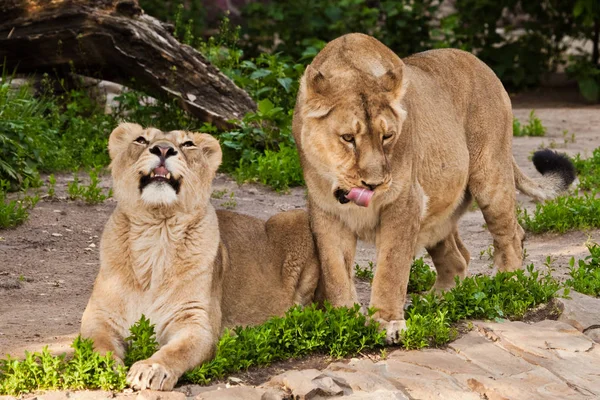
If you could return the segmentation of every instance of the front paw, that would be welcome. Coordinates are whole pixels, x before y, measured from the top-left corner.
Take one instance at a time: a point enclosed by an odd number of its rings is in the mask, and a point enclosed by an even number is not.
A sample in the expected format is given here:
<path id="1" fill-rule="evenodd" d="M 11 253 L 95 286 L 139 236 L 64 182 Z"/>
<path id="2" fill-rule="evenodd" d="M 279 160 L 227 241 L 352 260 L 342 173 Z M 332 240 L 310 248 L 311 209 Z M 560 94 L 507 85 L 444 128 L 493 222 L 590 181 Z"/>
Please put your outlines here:
<path id="1" fill-rule="evenodd" d="M 153 362 L 149 359 L 136 362 L 130 369 L 126 379 L 129 386 L 136 390 L 142 390 L 147 389 L 168 391 L 173 389 L 179 377 L 173 371 L 161 364 Z"/>
<path id="2" fill-rule="evenodd" d="M 391 320 L 389 321 L 378 318 L 374 319 L 379 323 L 381 330 L 386 330 L 386 344 L 390 345 L 399 343 L 401 336 L 401 332 L 407 329 L 406 322 L 405 320 Z"/>

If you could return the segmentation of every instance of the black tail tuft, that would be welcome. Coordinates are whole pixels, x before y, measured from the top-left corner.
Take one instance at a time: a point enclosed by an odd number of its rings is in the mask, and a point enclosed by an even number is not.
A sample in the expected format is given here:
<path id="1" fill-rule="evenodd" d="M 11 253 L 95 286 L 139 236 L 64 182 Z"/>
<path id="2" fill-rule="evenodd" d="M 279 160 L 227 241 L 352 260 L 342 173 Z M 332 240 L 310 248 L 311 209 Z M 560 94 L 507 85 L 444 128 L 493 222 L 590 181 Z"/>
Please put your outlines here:
<path id="1" fill-rule="evenodd" d="M 544 149 L 535 152 L 532 159 L 534 166 L 542 175 L 551 174 L 555 174 L 559 175 L 564 185 L 563 190 L 568 188 L 571 183 L 576 179 L 576 171 L 573 163 L 567 155 L 558 153 L 549 149 Z"/>

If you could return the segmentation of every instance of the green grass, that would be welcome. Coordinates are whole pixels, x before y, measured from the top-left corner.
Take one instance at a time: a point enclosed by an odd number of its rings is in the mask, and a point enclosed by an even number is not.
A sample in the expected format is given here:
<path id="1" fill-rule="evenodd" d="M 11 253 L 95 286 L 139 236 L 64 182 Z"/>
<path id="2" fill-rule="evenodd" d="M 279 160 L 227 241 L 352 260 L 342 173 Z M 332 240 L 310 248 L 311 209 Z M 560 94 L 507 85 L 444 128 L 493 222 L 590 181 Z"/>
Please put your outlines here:
<path id="1" fill-rule="evenodd" d="M 124 389 L 126 385 L 125 379 L 126 373 L 126 367 L 116 365 L 110 354 L 102 356 L 93 351 L 93 344 L 91 340 L 82 339 L 78 337 L 73 341 L 74 355 L 72 359 L 67 360 L 64 354 L 59 356 L 52 356 L 46 347 L 41 353 L 26 353 L 25 360 L 20 360 L 9 358 L 0 361 L 0 395 L 16 395 L 42 390 L 62 390 L 69 389 L 73 390 L 92 389 L 113 390 L 120 391 Z"/>
<path id="2" fill-rule="evenodd" d="M 532 110 L 529 115 L 528 122 L 524 125 L 516 118 L 513 119 L 513 136 L 536 136 L 538 137 L 545 136 L 546 130 L 541 121 L 535 114 L 535 110 Z"/>
<path id="3" fill-rule="evenodd" d="M 573 160 L 580 182 L 579 188 L 583 190 L 592 190 L 597 188 L 600 184 L 600 148 L 595 148 L 590 158 L 582 159 L 580 154 L 576 155 Z"/>
<path id="4" fill-rule="evenodd" d="M 385 333 L 379 332 L 377 323 L 361 313 L 358 304 L 351 308 L 333 308 L 327 304 L 323 310 L 314 305 L 303 308 L 297 306 L 289 310 L 284 317 L 271 319 L 262 325 L 254 327 L 237 328 L 224 334 L 218 343 L 216 358 L 185 374 L 182 380 L 191 383 L 206 384 L 215 379 L 221 378 L 228 374 L 244 370 L 253 366 L 267 365 L 278 360 L 301 357 L 313 353 L 324 353 L 336 358 L 356 354 L 361 351 L 383 346 Z"/>
<path id="5" fill-rule="evenodd" d="M 600 246 L 595 243 L 587 246 L 590 253 L 584 260 L 579 260 L 576 266 L 574 257 L 570 261 L 570 278 L 566 281 L 565 285 L 574 289 L 575 291 L 592 296 L 600 297 Z"/>
<path id="6" fill-rule="evenodd" d="M 158 345 L 155 332 L 154 325 L 142 314 L 141 318 L 130 328 L 130 336 L 124 340 L 128 343 L 128 347 L 124 362 L 127 367 L 131 367 L 135 362 L 149 358 L 158 350 Z"/>
<path id="7" fill-rule="evenodd" d="M 418 293 L 425 292 L 431 289 L 435 283 L 436 277 L 436 272 L 428 265 L 423 261 L 423 258 L 418 258 L 413 261 L 411 268 L 409 280 L 408 285 L 408 293 Z"/>
<path id="8" fill-rule="evenodd" d="M 89 185 L 82 185 L 76 173 L 74 176 L 74 180 L 68 184 L 68 195 L 71 200 L 82 200 L 89 204 L 98 204 L 103 202 L 108 198 L 112 197 L 112 189 L 108 189 L 106 195 L 101 187 L 99 187 L 100 181 L 97 170 L 90 170 L 89 175 L 90 181 Z"/>
<path id="9" fill-rule="evenodd" d="M 436 273 L 429 265 L 425 264 L 422 257 L 412 261 L 407 291 L 410 293 L 418 293 L 430 290 L 434 284 L 436 279 Z M 364 268 L 360 267 L 357 263 L 354 268 L 356 279 L 372 282 L 374 275 L 374 264 L 369 261 L 368 266 Z"/>
<path id="10" fill-rule="evenodd" d="M 572 195 L 560 196 L 551 200 L 536 204 L 535 210 L 531 213 L 524 209 L 517 209 L 519 221 L 524 228 L 534 233 L 552 232 L 563 233 L 573 230 L 582 230 L 600 227 L 600 199 L 596 198 L 598 192 L 594 191 L 580 195 L 577 191 Z"/>
<path id="11" fill-rule="evenodd" d="M 354 270 L 355 274 L 355 277 L 360 280 L 369 281 L 367 282 L 372 282 L 372 281 L 374 277 L 374 266 L 373 262 L 369 261 L 367 267 L 363 268 L 358 264 L 355 264 Z"/>
<path id="12" fill-rule="evenodd" d="M 39 200 L 39 195 L 32 196 L 24 195 L 21 199 L 7 200 L 7 193 L 10 183 L 4 180 L 0 180 L 0 228 L 13 228 L 25 222 L 29 216 L 29 211 L 36 205 Z"/>

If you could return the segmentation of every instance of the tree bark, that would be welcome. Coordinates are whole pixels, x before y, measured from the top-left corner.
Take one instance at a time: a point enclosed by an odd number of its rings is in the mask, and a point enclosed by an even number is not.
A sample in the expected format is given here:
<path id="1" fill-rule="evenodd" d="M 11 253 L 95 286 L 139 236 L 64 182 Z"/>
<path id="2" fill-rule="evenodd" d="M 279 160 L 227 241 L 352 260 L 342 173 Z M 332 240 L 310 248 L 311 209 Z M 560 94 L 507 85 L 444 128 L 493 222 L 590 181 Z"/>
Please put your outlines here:
<path id="1" fill-rule="evenodd" d="M 192 47 L 180 43 L 172 36 L 161 22 L 143 13 L 136 0 L 0 0 L 0 63 L 5 59 L 8 68 L 17 68 L 18 72 L 45 72 L 55 70 L 66 72 L 75 72 L 131 86 L 131 79 L 135 78 L 136 86 L 141 87 L 154 97 L 176 97 L 183 108 L 201 120 L 213 123 L 222 128 L 230 126 L 229 120 L 242 118 L 245 113 L 255 110 L 256 105 L 247 93 L 238 87 Z"/>

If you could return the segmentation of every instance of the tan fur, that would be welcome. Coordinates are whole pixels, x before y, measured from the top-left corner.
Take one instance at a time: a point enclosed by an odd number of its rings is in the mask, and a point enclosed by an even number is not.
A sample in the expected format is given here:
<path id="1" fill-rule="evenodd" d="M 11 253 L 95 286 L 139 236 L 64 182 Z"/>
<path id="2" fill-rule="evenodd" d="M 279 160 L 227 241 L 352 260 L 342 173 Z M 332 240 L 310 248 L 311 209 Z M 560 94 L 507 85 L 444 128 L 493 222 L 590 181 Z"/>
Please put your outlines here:
<path id="1" fill-rule="evenodd" d="M 526 193 L 537 198 L 551 198 L 558 190 L 551 180 L 534 181 L 524 176 L 513 161 L 511 150 L 512 132 L 512 113 L 510 100 L 500 81 L 486 65 L 469 53 L 452 49 L 436 50 L 417 54 L 402 60 L 376 39 L 360 34 L 349 34 L 330 42 L 307 68 L 301 81 L 293 122 L 293 132 L 300 155 L 309 192 L 309 208 L 312 227 L 320 256 L 325 297 L 335 305 L 350 305 L 357 300 L 352 278 L 352 267 L 357 237 L 377 244 L 377 269 L 372 288 L 371 305 L 379 310 L 376 315 L 388 330 L 388 341 L 397 341 L 397 331 L 404 326 L 403 310 L 411 261 L 418 249 L 425 247 L 431 255 L 438 272 L 437 290 L 452 288 L 455 276 L 465 277 L 470 255 L 458 236 L 457 223 L 474 197 L 482 210 L 495 244 L 495 263 L 500 270 L 510 271 L 521 267 L 522 241 L 524 234 L 515 217 L 515 182 Z M 338 189 L 346 190 L 367 185 L 377 186 L 368 209 L 350 203 L 340 205 L 333 193 Z M 346 142 L 341 135 L 353 135 L 354 143 Z"/>
<path id="2" fill-rule="evenodd" d="M 222 310 L 224 327 L 232 327 L 258 324 L 273 316 L 280 316 L 294 304 L 307 305 L 313 301 L 320 273 L 319 264 L 312 234 L 310 230 L 308 214 L 303 209 L 280 213 L 272 217 L 266 222 L 249 216 L 227 211 L 217 211 L 222 242 L 227 249 L 231 265 L 224 276 Z"/>
<path id="3" fill-rule="evenodd" d="M 287 212 L 275 216 L 265 223 L 257 219 L 228 212 L 216 212 L 209 201 L 214 174 L 221 161 L 221 152 L 218 142 L 209 135 L 179 131 L 164 133 L 153 128 L 146 129 L 134 124 L 122 124 L 110 135 L 109 146 L 114 192 L 119 204 L 105 226 L 100 249 L 101 266 L 90 300 L 82 318 L 81 335 L 93 339 L 95 349 L 103 353 L 110 351 L 118 361 L 122 361 L 126 350 L 125 338 L 129 335 L 129 327 L 145 314 L 155 326 L 160 350 L 150 358 L 137 362 L 131 367 L 127 379 L 129 384 L 136 389 L 170 390 L 184 372 L 211 358 L 222 327 L 259 323 L 274 315 L 280 315 L 294 304 L 306 304 L 312 301 L 319 275 L 319 266 L 306 212 L 300 211 Z M 167 158 L 166 165 L 175 178 L 181 178 L 181 188 L 177 196 L 158 190 L 150 192 L 140 190 L 140 177 L 150 173 L 157 165 L 159 157 L 149 151 L 157 144 L 170 145 L 178 154 Z M 146 139 L 148 144 L 135 142 L 140 137 Z M 181 146 L 191 140 L 196 146 Z"/>

